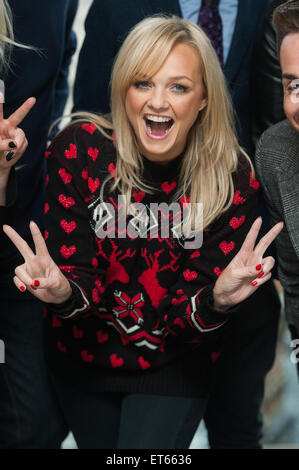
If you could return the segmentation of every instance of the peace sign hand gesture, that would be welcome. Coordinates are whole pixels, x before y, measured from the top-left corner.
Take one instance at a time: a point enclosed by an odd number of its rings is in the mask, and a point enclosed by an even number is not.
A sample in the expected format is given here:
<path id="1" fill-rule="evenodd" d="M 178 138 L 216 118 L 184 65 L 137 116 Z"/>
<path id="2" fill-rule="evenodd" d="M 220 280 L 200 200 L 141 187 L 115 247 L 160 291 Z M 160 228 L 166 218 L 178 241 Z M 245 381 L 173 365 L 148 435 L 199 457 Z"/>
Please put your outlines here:
<path id="1" fill-rule="evenodd" d="M 283 227 L 283 222 L 278 223 L 265 235 L 261 239 L 255 247 L 255 245 L 258 234 L 263 220 L 259 217 L 253 224 L 245 239 L 244 243 L 239 251 L 217 280 L 213 290 L 214 298 L 214 306 L 216 310 L 224 311 L 243 301 L 247 298 L 261 285 L 268 281 L 271 277 L 271 271 L 275 262 L 273 257 L 262 258 L 268 247 L 281 231 Z"/>
<path id="2" fill-rule="evenodd" d="M 17 127 L 36 103 L 36 98 L 30 97 L 12 114 L 5 120 L 3 116 L 3 103 L 0 103 L 0 172 L 5 171 L 9 171 L 12 165 L 14 165 L 20 158 L 26 150 L 28 143 L 25 134 L 22 129 Z"/>
<path id="3" fill-rule="evenodd" d="M 15 270 L 14 284 L 23 292 L 27 289 L 40 300 L 47 303 L 55 303 L 59 304 L 64 302 L 71 296 L 72 290 L 69 282 L 63 274 L 50 256 L 44 239 L 38 227 L 34 222 L 30 222 L 30 230 L 33 238 L 35 249 L 35 254 L 31 249 L 25 240 L 23 240 L 13 228 L 7 225 L 2 226 L 4 231 L 19 251 L 26 262 L 18 267 Z"/>

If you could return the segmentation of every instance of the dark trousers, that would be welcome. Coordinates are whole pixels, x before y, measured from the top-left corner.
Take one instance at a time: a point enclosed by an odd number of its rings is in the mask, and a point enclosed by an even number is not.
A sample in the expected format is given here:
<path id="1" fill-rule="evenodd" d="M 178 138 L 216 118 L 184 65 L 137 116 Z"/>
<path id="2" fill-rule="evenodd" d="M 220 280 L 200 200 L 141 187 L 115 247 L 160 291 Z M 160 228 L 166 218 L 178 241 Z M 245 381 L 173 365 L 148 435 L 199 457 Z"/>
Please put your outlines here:
<path id="1" fill-rule="evenodd" d="M 226 350 L 216 363 L 213 389 L 209 398 L 205 419 L 205 423 L 208 430 L 210 446 L 219 449 L 224 448 L 243 449 L 248 448 L 253 449 L 260 448 L 263 431 L 263 423 L 260 411 L 264 395 L 264 387 L 265 377 L 272 367 L 275 357 L 280 311 L 280 303 L 277 292 L 273 283 L 269 281 L 256 292 L 232 320 L 227 342 L 228 346 Z"/>
<path id="2" fill-rule="evenodd" d="M 42 306 L 37 300 L 27 301 L 0 301 L 0 339 L 4 342 L 5 350 L 5 363 L 0 365 L 0 448 L 59 448 L 67 433 L 67 428 L 50 383 L 44 359 L 43 346 L 43 327 Z"/>
<path id="3" fill-rule="evenodd" d="M 86 393 L 65 384 L 53 377 L 53 382 L 68 424 L 75 438 L 78 447 L 84 449 L 183 449 L 188 448 L 206 407 L 206 398 L 195 399 L 191 398 L 161 396 L 157 395 L 110 393 Z"/>

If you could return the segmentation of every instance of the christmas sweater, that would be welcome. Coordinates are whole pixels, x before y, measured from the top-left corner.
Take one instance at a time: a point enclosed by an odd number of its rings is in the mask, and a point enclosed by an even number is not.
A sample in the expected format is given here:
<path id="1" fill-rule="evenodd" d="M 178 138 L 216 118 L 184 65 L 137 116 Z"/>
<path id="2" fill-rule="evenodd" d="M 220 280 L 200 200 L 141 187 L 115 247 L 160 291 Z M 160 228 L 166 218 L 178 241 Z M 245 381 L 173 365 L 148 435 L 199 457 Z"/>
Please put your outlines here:
<path id="1" fill-rule="evenodd" d="M 219 345 L 229 325 L 233 309 L 222 314 L 213 309 L 213 287 L 218 277 L 239 249 L 251 225 L 255 209 L 258 183 L 253 177 L 247 160 L 242 156 L 237 170 L 233 176 L 235 192 L 231 207 L 204 232 L 202 247 L 189 248 L 171 229 L 166 236 L 162 236 L 159 229 L 161 221 L 173 228 L 176 214 L 162 210 L 154 217 L 151 211 L 152 203 L 170 203 L 177 187 L 179 170 L 183 155 L 179 156 L 166 165 L 160 165 L 144 158 L 143 180 L 154 188 L 151 194 L 132 189 L 132 202 L 144 209 L 143 224 L 135 214 L 128 214 L 123 218 L 123 200 L 117 190 L 111 192 L 109 182 L 104 189 L 104 199 L 100 198 L 101 185 L 109 173 L 116 178 L 116 152 L 115 143 L 106 138 L 90 123 L 71 125 L 55 138 L 46 155 L 48 168 L 45 213 L 45 238 L 50 254 L 71 283 L 73 293 L 70 299 L 61 305 L 47 304 L 45 310 L 47 355 L 53 371 L 65 380 L 81 385 L 90 390 L 170 394 L 175 395 L 197 395 L 207 385 L 210 366 L 221 353 Z M 181 209 L 189 202 L 186 194 L 178 203 Z"/>

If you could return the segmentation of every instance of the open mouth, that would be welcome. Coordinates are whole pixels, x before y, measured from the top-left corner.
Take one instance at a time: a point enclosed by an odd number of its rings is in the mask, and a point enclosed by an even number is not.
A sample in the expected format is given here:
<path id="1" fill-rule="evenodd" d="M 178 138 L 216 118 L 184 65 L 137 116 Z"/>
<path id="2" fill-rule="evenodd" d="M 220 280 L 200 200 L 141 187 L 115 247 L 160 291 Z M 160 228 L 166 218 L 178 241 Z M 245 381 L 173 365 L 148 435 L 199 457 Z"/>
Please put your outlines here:
<path id="1" fill-rule="evenodd" d="M 170 132 L 174 124 L 174 120 L 172 118 L 165 116 L 150 115 L 146 115 L 143 119 L 144 120 L 146 132 L 149 137 L 156 139 L 162 139 L 166 137 Z"/>

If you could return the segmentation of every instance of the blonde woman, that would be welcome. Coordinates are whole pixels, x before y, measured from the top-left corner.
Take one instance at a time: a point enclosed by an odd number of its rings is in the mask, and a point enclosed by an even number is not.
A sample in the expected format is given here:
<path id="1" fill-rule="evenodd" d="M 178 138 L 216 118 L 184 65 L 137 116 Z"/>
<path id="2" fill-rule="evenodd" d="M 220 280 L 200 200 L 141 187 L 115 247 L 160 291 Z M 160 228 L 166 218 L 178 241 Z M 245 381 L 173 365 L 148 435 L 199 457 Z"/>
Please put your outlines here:
<path id="1" fill-rule="evenodd" d="M 252 223 L 258 185 L 248 159 L 238 144 L 234 134 L 231 105 L 216 54 L 204 33 L 194 24 L 176 17 L 152 17 L 144 20 L 132 30 L 119 52 L 112 76 L 112 121 L 86 113 L 54 139 L 47 154 L 48 165 L 45 242 L 35 223 L 30 224 L 35 247 L 35 254 L 13 229 L 6 225 L 5 230 L 26 261 L 16 269 L 15 284 L 22 291 L 27 290 L 44 302 L 47 337 L 47 355 L 54 381 L 66 418 L 80 448 L 181 448 L 188 447 L 206 406 L 211 387 L 211 373 L 231 325 L 231 317 L 247 311 L 238 312 L 238 305 L 270 278 L 274 260 L 262 255 L 283 226 L 280 222 L 254 246 L 262 220 Z M 165 224 L 171 230 L 165 235 Z"/>

